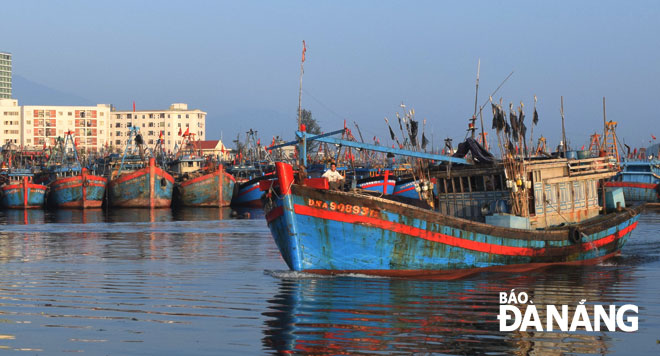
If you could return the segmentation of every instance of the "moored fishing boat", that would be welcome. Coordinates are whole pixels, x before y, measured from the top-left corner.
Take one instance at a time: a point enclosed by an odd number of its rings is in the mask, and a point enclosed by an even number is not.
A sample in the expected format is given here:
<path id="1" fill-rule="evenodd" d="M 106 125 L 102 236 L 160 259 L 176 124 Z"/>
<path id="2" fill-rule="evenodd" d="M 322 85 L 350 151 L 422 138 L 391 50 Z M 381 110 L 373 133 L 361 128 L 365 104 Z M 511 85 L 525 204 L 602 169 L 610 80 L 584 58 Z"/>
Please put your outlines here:
<path id="1" fill-rule="evenodd" d="M 115 207 L 138 208 L 166 208 L 171 206 L 174 180 L 172 176 L 156 164 L 156 159 L 150 155 L 147 159 L 145 151 L 142 147 L 143 143 L 137 127 L 133 127 L 123 156 L 120 162 L 115 162 L 115 167 L 111 170 L 108 198 L 110 206 Z M 138 152 L 133 151 L 138 148 Z"/>
<path id="2" fill-rule="evenodd" d="M 34 209 L 43 208 L 45 201 L 47 186 L 33 182 L 33 175 L 30 171 L 14 170 L 5 175 L 5 181 L 0 187 L 2 194 L 0 199 L 4 208 L 15 209 Z"/>
<path id="3" fill-rule="evenodd" d="M 471 214 L 472 208 L 457 209 L 451 214 L 436 211 L 432 206 L 445 203 L 432 195 L 431 177 L 419 175 L 422 199 L 397 199 L 393 196 L 356 190 L 346 192 L 329 189 L 325 178 L 305 179 L 293 173 L 292 166 L 281 162 L 276 163 L 276 180 L 261 183 L 267 222 L 284 260 L 291 270 L 319 273 L 361 273 L 396 276 L 428 276 L 452 278 L 487 270 L 522 271 L 554 264 L 593 264 L 618 254 L 637 224 L 638 215 L 642 207 L 626 209 L 623 201 L 619 202 L 618 209 L 602 215 L 598 197 L 599 183 L 615 174 L 615 165 L 608 157 L 580 160 L 553 159 L 541 160 L 526 160 L 507 155 L 503 162 L 485 164 L 485 169 L 466 166 L 472 172 L 463 178 L 443 177 L 447 170 L 439 166 L 436 171 L 437 185 L 453 184 L 450 193 L 465 193 L 460 199 L 474 199 L 478 210 L 482 198 L 479 189 L 486 191 L 504 190 L 507 194 L 510 215 L 482 210 L 479 214 Z M 326 142 L 384 151 L 396 151 L 400 154 L 439 161 L 467 162 L 456 158 L 402 150 L 396 150 L 326 138 L 317 138 Z M 457 164 L 452 170 L 461 170 Z"/>
<path id="4" fill-rule="evenodd" d="M 199 157 L 195 155 L 196 150 L 192 149 L 188 154 L 177 154 L 177 158 L 171 163 L 172 171 L 175 177 L 174 199 L 177 205 L 186 206 L 209 207 L 221 207 L 230 205 L 235 192 L 235 178 L 226 172 L 223 165 L 212 160 Z"/>
<path id="5" fill-rule="evenodd" d="M 640 160 L 626 161 L 621 163 L 622 170 L 610 181 L 606 183 L 606 187 L 617 188 L 621 188 L 626 201 L 660 203 L 660 161 L 656 158 L 651 160 Z"/>
<path id="6" fill-rule="evenodd" d="M 257 177 L 245 182 L 240 183 L 236 195 L 233 197 L 231 205 L 236 206 L 260 208 L 262 205 L 261 196 L 263 192 L 259 191 L 260 182 L 266 180 L 272 179 L 273 177 L 272 173 L 268 173 Z"/>
<path id="7" fill-rule="evenodd" d="M 58 138 L 58 146 L 56 151 L 50 158 L 46 168 L 50 184 L 48 204 L 55 207 L 70 208 L 100 208 L 103 203 L 107 181 L 106 177 L 91 174 L 88 169 L 82 167 L 79 160 L 76 147 L 71 132 L 67 132 L 64 140 Z"/>
<path id="8" fill-rule="evenodd" d="M 323 178 L 314 181 L 298 182 L 294 180 L 292 168 L 285 164 L 277 164 L 277 181 L 268 187 L 264 197 L 266 217 L 271 232 L 287 265 L 293 270 L 320 273 L 361 273 L 398 276 L 437 276 L 453 278 L 487 269 L 507 271 L 532 269 L 552 264 L 578 264 L 597 263 L 618 253 L 636 226 L 640 207 L 595 217 L 572 224 L 542 229 L 521 229 L 482 223 L 439 213 L 432 210 L 379 197 L 357 193 L 328 190 Z"/>

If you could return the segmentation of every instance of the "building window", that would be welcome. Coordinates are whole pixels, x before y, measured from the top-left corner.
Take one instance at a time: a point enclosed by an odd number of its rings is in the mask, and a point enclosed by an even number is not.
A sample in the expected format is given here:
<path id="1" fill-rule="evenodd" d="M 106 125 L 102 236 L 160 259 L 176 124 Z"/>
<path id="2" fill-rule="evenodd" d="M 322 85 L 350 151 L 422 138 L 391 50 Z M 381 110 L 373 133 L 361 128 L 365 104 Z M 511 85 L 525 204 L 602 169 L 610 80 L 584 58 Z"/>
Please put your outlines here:
<path id="1" fill-rule="evenodd" d="M 153 122 L 149 122 L 148 126 L 150 127 L 154 127 L 154 123 Z"/>
<path id="2" fill-rule="evenodd" d="M 178 118 L 181 119 L 181 115 L 179 113 Z"/>
<path id="3" fill-rule="evenodd" d="M 130 122 L 126 124 L 127 129 L 128 128 L 131 128 L 132 126 L 132 122 L 131 124 Z"/>
<path id="4" fill-rule="evenodd" d="M 153 119 L 153 114 L 149 114 L 149 118 L 152 119 Z"/>
<path id="5" fill-rule="evenodd" d="M 150 145 L 153 144 L 154 140 L 153 142 L 153 139 L 151 139 L 148 141 L 148 145 L 149 143 Z"/>
<path id="6" fill-rule="evenodd" d="M 68 116 L 72 116 L 72 112 L 68 112 Z"/>
<path id="7" fill-rule="evenodd" d="M 121 128 L 121 124 L 120 123 L 116 123 L 115 127 L 117 128 Z"/>
<path id="8" fill-rule="evenodd" d="M 127 114 L 127 119 L 132 119 L 132 114 Z"/>
<path id="9" fill-rule="evenodd" d="M 148 135 L 152 136 L 153 134 L 154 136 L 154 131 L 148 131 Z"/>
<path id="10" fill-rule="evenodd" d="M 188 114 L 184 115 L 187 117 L 185 118 L 189 118 L 189 115 Z"/>
<path id="11" fill-rule="evenodd" d="M 121 131 L 116 131 L 115 136 L 119 136 L 117 137 L 121 136 Z"/>
<path id="12" fill-rule="evenodd" d="M 120 145 L 121 144 L 121 140 L 117 140 L 115 141 L 116 145 Z"/>

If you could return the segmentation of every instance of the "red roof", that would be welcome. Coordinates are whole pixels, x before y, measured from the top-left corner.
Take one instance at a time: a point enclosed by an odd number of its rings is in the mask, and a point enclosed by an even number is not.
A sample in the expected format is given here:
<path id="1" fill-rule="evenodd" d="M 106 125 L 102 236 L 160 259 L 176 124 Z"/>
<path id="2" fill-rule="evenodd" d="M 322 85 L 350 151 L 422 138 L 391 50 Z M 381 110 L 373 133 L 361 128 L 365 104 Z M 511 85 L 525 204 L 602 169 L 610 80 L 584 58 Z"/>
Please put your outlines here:
<path id="1" fill-rule="evenodd" d="M 209 149 L 214 149 L 218 144 L 219 140 L 203 140 L 205 141 L 200 141 L 198 142 L 199 146 L 199 148 L 204 150 L 204 149 L 208 150 Z"/>

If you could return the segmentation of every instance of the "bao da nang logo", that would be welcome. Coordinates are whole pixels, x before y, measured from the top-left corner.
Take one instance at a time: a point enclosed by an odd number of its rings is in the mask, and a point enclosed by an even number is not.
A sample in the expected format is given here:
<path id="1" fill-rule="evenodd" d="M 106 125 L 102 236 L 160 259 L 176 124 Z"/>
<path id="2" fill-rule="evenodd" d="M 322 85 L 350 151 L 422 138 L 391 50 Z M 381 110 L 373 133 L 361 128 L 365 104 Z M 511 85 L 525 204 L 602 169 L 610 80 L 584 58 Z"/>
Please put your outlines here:
<path id="1" fill-rule="evenodd" d="M 559 330 L 564 332 L 581 331 L 616 331 L 633 332 L 638 330 L 638 309 L 637 305 L 627 304 L 622 306 L 593 304 L 585 305 L 586 299 L 577 302 L 575 306 L 563 305 L 554 305 L 536 306 L 525 292 L 516 293 L 513 288 L 510 293 L 504 292 L 499 292 L 499 313 L 497 317 L 500 325 L 500 331 L 548 331 Z"/>

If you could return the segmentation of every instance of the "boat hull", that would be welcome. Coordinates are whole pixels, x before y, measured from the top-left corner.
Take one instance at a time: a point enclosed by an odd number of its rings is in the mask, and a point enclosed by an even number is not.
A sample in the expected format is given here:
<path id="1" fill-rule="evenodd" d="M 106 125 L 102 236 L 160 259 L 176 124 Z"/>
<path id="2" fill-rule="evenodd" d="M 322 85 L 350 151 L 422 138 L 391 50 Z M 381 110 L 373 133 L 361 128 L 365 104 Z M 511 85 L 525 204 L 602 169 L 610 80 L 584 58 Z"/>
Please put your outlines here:
<path id="1" fill-rule="evenodd" d="M 61 178 L 52 182 L 50 186 L 50 196 L 48 202 L 55 207 L 84 209 L 87 208 L 98 208 L 102 206 L 107 183 L 107 179 L 103 177 L 84 173 L 78 176 Z"/>
<path id="2" fill-rule="evenodd" d="M 385 195 L 393 194 L 395 189 L 396 179 L 392 176 L 388 174 L 378 176 L 365 178 L 358 180 L 357 187 L 366 190 L 373 191 L 381 193 Z"/>
<path id="3" fill-rule="evenodd" d="M 267 179 L 271 179 L 274 177 L 270 174 L 265 175 L 240 184 L 238 190 L 237 194 L 233 197 L 231 205 L 235 206 L 255 208 L 262 208 L 263 206 L 261 199 L 262 193 L 259 188 L 260 181 Z"/>
<path id="4" fill-rule="evenodd" d="M 149 166 L 129 173 L 125 173 L 110 181 L 108 186 L 109 192 L 109 202 L 111 207 L 128 208 L 166 208 L 171 206 L 172 195 L 174 183 L 172 176 L 155 165 L 151 164 Z"/>
<path id="5" fill-rule="evenodd" d="M 175 187 L 177 204 L 190 207 L 222 207 L 230 205 L 234 194 L 235 179 L 221 168 L 213 172 L 197 177 L 178 182 Z"/>
<path id="6" fill-rule="evenodd" d="M 2 186 L 2 194 L 1 203 L 4 208 L 13 209 L 33 209 L 42 208 L 44 205 L 47 186 L 30 182 L 28 178 L 25 177 L 19 182 Z"/>
<path id="7" fill-rule="evenodd" d="M 278 197 L 274 194 L 264 196 L 266 217 L 269 227 L 284 260 L 291 270 L 318 273 L 361 273 L 396 276 L 432 276 L 452 278 L 490 269 L 532 269 L 554 264 L 582 264 L 595 263 L 617 254 L 637 225 L 638 211 L 633 209 L 583 222 L 576 226 L 580 232 L 577 241 L 569 228 L 540 231 L 497 227 L 450 216 L 381 198 L 350 193 L 316 189 L 293 184 L 289 192 Z"/>

